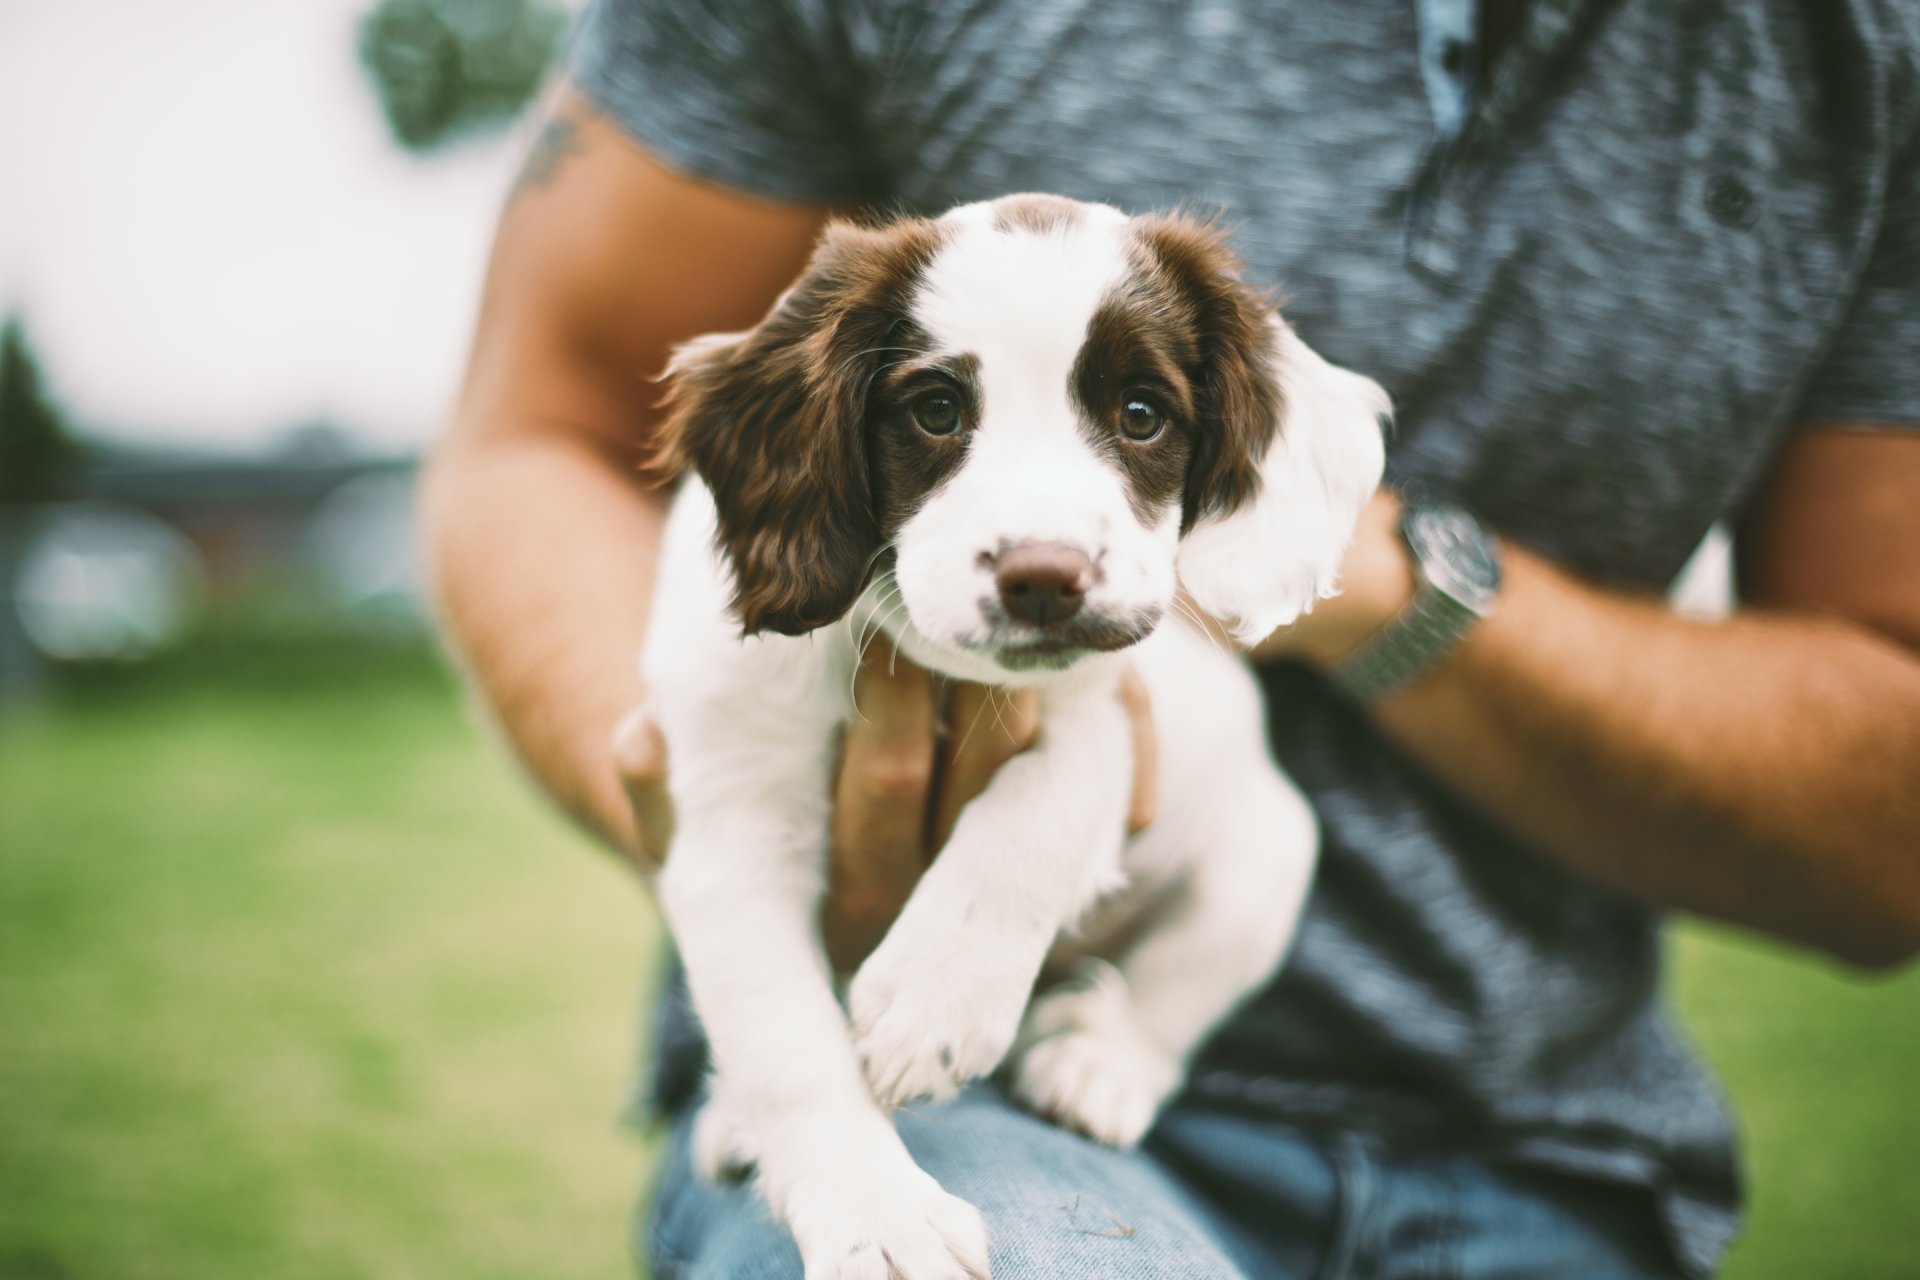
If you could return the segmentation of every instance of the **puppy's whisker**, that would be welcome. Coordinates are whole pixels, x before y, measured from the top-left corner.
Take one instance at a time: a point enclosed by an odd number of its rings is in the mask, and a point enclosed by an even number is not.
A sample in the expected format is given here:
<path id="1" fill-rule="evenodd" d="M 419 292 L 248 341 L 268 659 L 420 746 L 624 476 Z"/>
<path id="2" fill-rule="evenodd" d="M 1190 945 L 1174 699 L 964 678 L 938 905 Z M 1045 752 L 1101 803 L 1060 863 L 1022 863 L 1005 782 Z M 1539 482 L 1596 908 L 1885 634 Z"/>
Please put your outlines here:
<path id="1" fill-rule="evenodd" d="M 885 630 L 889 622 L 905 610 L 904 602 L 895 586 L 892 599 L 882 598 L 860 623 L 855 633 L 855 656 L 849 686 L 849 701 L 855 715 L 862 720 L 866 718 L 859 708 L 857 700 L 857 683 L 858 673 L 871 647 Z M 898 649 L 889 660 L 889 674 L 893 675 L 893 666 Z"/>
<path id="2" fill-rule="evenodd" d="M 904 359 L 879 363 L 867 376 L 862 387 L 862 393 L 864 397 L 871 397 L 873 384 L 881 374 L 904 363 Z"/>
<path id="3" fill-rule="evenodd" d="M 898 619 L 906 615 L 906 607 L 903 602 L 894 602 L 884 607 L 883 611 L 876 616 L 875 627 L 876 636 L 887 633 L 890 626 Z M 897 656 L 898 648 L 897 644 L 893 650 Z M 890 661 L 890 674 L 892 673 Z"/>
<path id="4" fill-rule="evenodd" d="M 862 569 L 862 577 L 870 573 L 879 560 L 889 551 L 894 549 L 897 544 L 897 539 L 889 539 L 879 545 L 868 558 Z M 897 590 L 897 583 L 890 578 L 884 586 Z"/>
<path id="5" fill-rule="evenodd" d="M 1191 623 L 1217 652 L 1229 657 L 1235 656 L 1222 642 L 1206 618 L 1200 613 L 1196 607 L 1176 595 L 1173 600 L 1172 607 L 1177 614 Z"/>
<path id="6" fill-rule="evenodd" d="M 1205 620 L 1198 612 L 1196 608 L 1176 597 L 1171 606 L 1176 615 L 1184 619 L 1198 629 L 1211 642 L 1217 644 L 1217 638 L 1213 636 L 1211 629 L 1205 625 Z"/>
<path id="7" fill-rule="evenodd" d="M 868 647 L 883 634 L 895 619 L 905 614 L 906 608 L 903 600 L 897 599 L 891 602 L 883 602 L 873 618 L 873 630 L 867 641 Z M 898 646 L 894 645 L 890 650 L 888 673 L 890 677 L 897 673 Z M 865 651 L 860 656 L 864 659 Z"/>
<path id="8" fill-rule="evenodd" d="M 849 676 L 849 702 L 854 716 L 862 720 L 867 719 L 858 704 L 857 691 L 858 675 L 870 648 L 880 631 L 880 627 L 874 615 L 870 614 L 863 618 L 854 630 L 854 657 Z"/>
<path id="9" fill-rule="evenodd" d="M 844 370 L 856 360 L 870 355 L 889 352 L 902 352 L 915 355 L 916 349 L 908 347 L 894 346 L 880 346 L 855 352 L 841 360 L 833 369 L 836 375 Z"/>
<path id="10" fill-rule="evenodd" d="M 989 686 L 986 699 L 976 710 L 965 732 L 958 743 L 954 746 L 952 754 L 957 757 L 965 749 L 978 725 L 982 715 L 988 707 L 992 705 L 995 691 Z"/>
<path id="11" fill-rule="evenodd" d="M 884 631 L 897 619 L 907 616 L 907 608 L 903 595 L 896 584 L 893 588 L 892 598 L 883 602 L 883 611 L 880 617 L 880 628 Z M 889 657 L 889 676 L 896 674 L 899 651 L 899 644 L 892 644 Z"/>
<path id="12" fill-rule="evenodd" d="M 1013 734 L 1002 713 L 998 698 L 1000 690 L 989 687 L 987 703 L 994 711 L 996 726 L 1003 736 L 1011 740 Z M 1007 705 L 1011 708 L 1014 696 L 1013 691 L 1006 691 Z"/>

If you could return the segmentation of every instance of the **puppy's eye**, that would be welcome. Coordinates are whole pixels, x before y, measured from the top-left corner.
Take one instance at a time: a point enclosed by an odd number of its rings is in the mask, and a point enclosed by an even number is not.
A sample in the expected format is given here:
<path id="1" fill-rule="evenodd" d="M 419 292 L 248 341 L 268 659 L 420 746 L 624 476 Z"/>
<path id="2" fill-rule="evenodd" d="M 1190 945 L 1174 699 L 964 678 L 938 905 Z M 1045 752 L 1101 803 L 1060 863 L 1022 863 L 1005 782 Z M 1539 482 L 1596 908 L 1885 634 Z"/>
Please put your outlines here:
<path id="1" fill-rule="evenodd" d="M 931 392 L 917 398 L 911 403 L 910 413 L 916 426 L 930 436 L 943 437 L 955 434 L 961 427 L 961 413 L 958 401 L 950 394 L 943 392 Z"/>
<path id="2" fill-rule="evenodd" d="M 1159 436 L 1164 428 L 1166 419 L 1158 404 L 1149 397 L 1138 393 L 1127 395 L 1121 407 L 1119 430 L 1127 439 L 1139 443 L 1149 442 Z"/>

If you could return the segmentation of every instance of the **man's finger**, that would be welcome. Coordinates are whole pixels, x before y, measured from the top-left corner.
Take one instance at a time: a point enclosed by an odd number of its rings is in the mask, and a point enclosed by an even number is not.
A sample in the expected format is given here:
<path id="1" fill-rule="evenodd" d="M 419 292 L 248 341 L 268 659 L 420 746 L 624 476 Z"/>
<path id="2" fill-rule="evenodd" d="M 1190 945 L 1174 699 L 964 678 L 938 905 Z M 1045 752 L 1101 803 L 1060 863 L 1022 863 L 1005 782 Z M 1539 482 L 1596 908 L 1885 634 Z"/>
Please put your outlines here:
<path id="1" fill-rule="evenodd" d="M 933 851 L 944 844 L 963 805 L 982 792 L 999 767 L 1032 744 L 1038 733 L 1038 699 L 1032 690 L 1012 690 L 967 683 L 954 685 L 946 714 L 946 758 L 932 823 Z"/>
<path id="2" fill-rule="evenodd" d="M 1151 705 L 1146 685 L 1135 669 L 1129 665 L 1123 674 L 1117 693 L 1128 717 L 1132 737 L 1133 785 L 1128 818 L 1128 834 L 1138 834 L 1150 825 L 1156 816 L 1158 797 L 1157 740 L 1152 721 Z"/>
<path id="3" fill-rule="evenodd" d="M 664 738 L 645 705 L 629 713 L 617 726 L 613 738 L 613 760 L 634 815 L 636 851 L 645 865 L 657 871 L 663 863 L 673 832 L 674 820 L 671 802 L 666 786 L 666 746 Z"/>
<path id="4" fill-rule="evenodd" d="M 834 788 L 833 845 L 822 924 L 829 955 L 838 970 L 849 971 L 875 945 L 908 896 L 925 866 L 922 843 L 935 752 L 935 715 L 933 680 L 925 671 L 896 656 L 884 637 L 879 637 L 864 652 L 853 683 L 855 711 L 847 727 L 839 773 Z"/>

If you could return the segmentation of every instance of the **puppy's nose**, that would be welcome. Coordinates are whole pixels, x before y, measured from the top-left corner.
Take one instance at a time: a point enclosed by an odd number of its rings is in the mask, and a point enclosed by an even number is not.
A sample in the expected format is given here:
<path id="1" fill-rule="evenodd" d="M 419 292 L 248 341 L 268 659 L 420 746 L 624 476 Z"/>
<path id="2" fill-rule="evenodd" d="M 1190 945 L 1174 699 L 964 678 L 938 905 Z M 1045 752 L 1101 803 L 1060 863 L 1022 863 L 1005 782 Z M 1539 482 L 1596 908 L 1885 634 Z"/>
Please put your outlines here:
<path id="1" fill-rule="evenodd" d="M 1013 545 L 995 559 L 996 582 L 1002 604 L 1009 616 L 1035 626 L 1046 626 L 1073 617 L 1080 609 L 1087 592 L 1093 584 L 1094 566 L 1087 554 L 1062 542 L 1038 542 Z"/>

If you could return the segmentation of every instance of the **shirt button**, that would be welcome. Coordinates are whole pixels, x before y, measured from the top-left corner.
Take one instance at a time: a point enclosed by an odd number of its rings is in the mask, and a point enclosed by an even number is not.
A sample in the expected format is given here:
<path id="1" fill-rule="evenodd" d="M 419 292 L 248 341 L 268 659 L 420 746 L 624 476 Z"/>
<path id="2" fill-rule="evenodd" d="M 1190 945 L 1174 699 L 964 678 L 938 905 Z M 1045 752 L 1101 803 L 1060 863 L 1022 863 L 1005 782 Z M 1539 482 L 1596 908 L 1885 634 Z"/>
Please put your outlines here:
<path id="1" fill-rule="evenodd" d="M 1760 198 L 1747 183 L 1732 174 L 1722 174 L 1711 180 L 1706 193 L 1706 206 L 1712 217 L 1723 226 L 1743 229 L 1750 228 L 1758 222 L 1761 206 Z"/>

